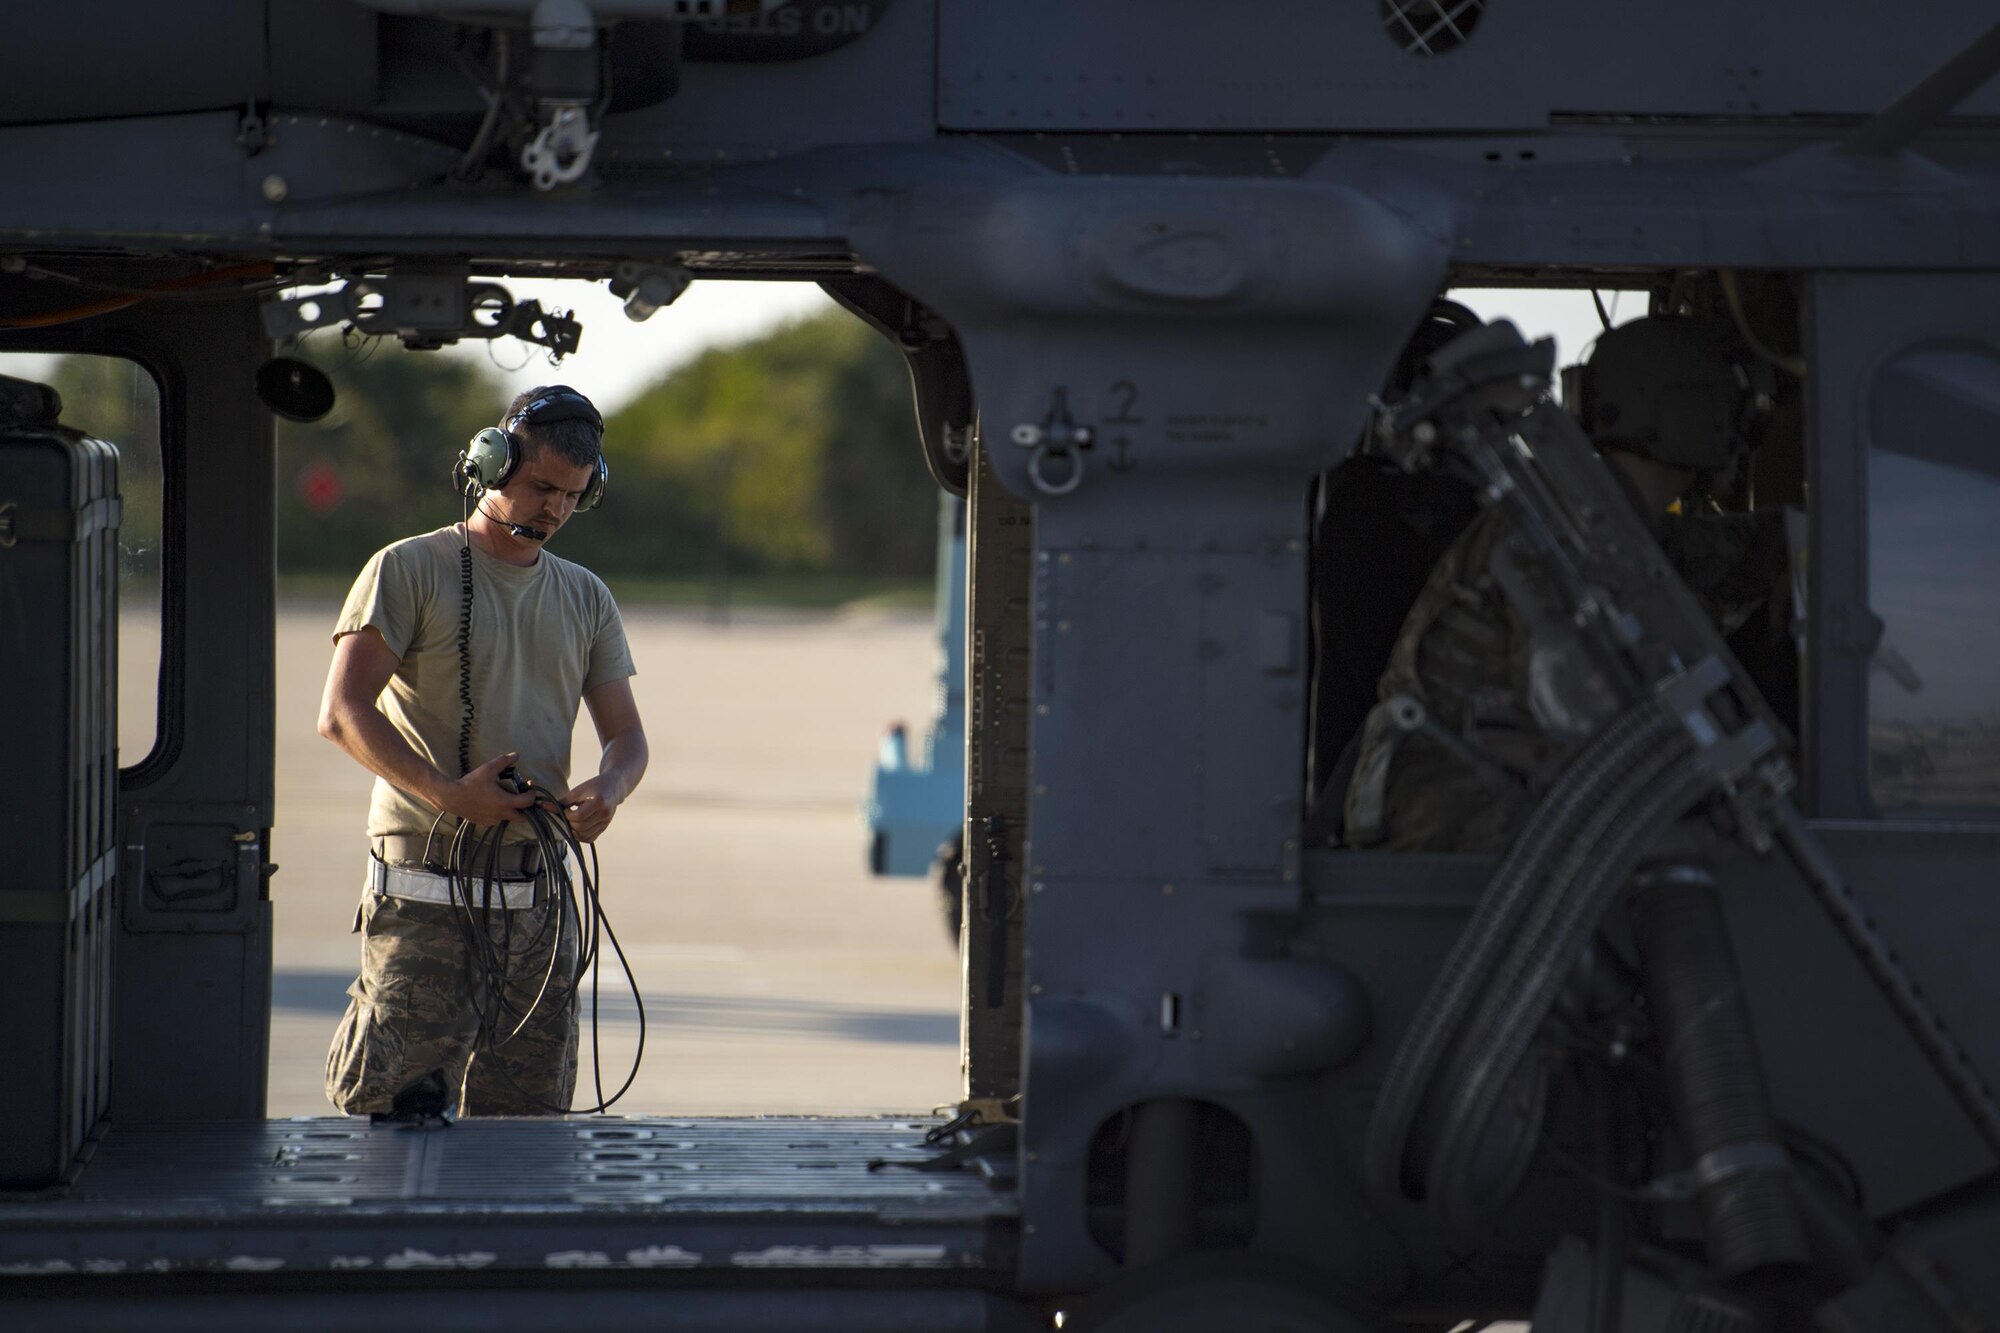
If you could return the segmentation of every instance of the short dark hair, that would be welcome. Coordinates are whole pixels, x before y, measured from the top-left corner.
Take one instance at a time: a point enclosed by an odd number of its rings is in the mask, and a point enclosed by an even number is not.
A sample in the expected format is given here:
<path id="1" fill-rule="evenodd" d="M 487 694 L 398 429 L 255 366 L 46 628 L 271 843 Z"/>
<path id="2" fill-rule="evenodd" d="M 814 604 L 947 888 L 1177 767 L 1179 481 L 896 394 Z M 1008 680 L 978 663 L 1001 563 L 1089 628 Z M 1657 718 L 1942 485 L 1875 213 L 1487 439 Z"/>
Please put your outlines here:
<path id="1" fill-rule="evenodd" d="M 563 385 L 541 385 L 520 393 L 510 402 L 502 422 L 523 442 L 523 448 L 548 448 L 573 466 L 590 467 L 596 464 L 602 453 L 602 428 L 594 409 L 582 395 Z M 562 394 L 578 400 L 576 414 L 550 412 L 555 419 L 538 422 L 520 419 L 531 405 L 554 394 Z M 588 407 L 590 415 L 584 415 L 580 409 Z"/>

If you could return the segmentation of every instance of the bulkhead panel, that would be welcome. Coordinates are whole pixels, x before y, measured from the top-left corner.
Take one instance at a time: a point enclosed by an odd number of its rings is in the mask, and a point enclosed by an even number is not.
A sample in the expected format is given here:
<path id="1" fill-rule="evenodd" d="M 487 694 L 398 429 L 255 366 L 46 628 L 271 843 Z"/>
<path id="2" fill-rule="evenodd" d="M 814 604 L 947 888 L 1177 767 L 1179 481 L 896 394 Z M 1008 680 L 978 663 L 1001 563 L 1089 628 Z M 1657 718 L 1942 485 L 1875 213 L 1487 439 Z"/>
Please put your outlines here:
<path id="1" fill-rule="evenodd" d="M 1674 4 L 1580 0 L 1270 0 L 1228 4 L 1205 0 L 1028 0 L 1001 6 L 986 0 L 939 0 L 939 124 L 947 129 L 991 131 L 1393 131 L 1534 129 L 1562 115 L 1700 117 L 1864 116 L 1875 112 L 1976 39 L 1992 22 L 1991 7 L 1966 0 L 1900 7 L 1857 0 L 1687 0 Z M 1987 86 L 1959 108 L 1962 115 L 2000 115 L 2000 86 Z"/>

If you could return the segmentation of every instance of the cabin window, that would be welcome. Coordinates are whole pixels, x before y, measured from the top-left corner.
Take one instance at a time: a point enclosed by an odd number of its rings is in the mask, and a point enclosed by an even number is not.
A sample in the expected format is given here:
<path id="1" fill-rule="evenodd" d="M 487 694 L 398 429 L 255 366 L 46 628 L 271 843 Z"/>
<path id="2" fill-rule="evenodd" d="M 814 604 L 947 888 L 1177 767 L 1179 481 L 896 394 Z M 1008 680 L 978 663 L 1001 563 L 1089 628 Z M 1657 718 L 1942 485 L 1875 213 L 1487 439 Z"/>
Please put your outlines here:
<path id="1" fill-rule="evenodd" d="M 1982 811 L 2000 810 L 2000 578 L 2000 357 L 2000 349 L 1977 345 L 1927 347 L 1903 354 L 1883 369 L 1874 390 L 1868 485 L 1869 598 L 1882 629 L 1869 665 L 1867 759 L 1871 798 L 1884 813 L 1912 809 Z"/>
<path id="2" fill-rule="evenodd" d="M 0 353 L 0 375 L 52 385 L 62 396 L 61 424 L 115 444 L 119 453 L 119 487 L 123 500 L 120 536 L 120 600 L 118 653 L 119 763 L 126 768 L 138 767 L 154 750 L 159 732 L 163 605 L 162 592 L 163 471 L 160 438 L 160 393 L 152 374 L 133 361 L 111 356 Z"/>

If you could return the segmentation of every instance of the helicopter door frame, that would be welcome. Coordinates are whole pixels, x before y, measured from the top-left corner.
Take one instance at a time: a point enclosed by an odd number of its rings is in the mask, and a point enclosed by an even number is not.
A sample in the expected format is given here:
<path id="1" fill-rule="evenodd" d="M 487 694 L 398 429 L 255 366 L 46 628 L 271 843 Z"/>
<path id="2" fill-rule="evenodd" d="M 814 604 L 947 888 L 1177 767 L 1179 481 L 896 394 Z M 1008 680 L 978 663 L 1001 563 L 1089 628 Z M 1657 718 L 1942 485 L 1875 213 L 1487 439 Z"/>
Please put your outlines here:
<path id="1" fill-rule="evenodd" d="M 118 935 L 113 950 L 110 1114 L 125 1123 L 264 1118 L 270 1018 L 272 921 L 269 853 L 274 781 L 274 420 L 250 389 L 255 368 L 269 353 L 253 298 L 149 303 L 75 323 L 0 333 L 0 351 L 113 356 L 137 362 L 158 381 L 163 478 L 161 659 L 158 738 L 151 755 L 119 775 Z"/>

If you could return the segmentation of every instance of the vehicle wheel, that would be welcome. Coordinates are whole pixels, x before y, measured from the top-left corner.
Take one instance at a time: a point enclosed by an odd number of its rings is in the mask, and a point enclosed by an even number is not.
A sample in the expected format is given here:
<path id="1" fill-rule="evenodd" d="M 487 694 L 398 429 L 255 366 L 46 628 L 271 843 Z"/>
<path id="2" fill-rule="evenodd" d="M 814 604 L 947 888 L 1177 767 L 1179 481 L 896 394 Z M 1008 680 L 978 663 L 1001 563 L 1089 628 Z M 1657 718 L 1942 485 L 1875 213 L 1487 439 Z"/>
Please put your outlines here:
<path id="1" fill-rule="evenodd" d="M 963 903 L 964 839 L 961 831 L 940 845 L 932 870 L 933 884 L 938 893 L 943 919 L 952 947 L 958 947 L 962 938 L 963 920 Z"/>
<path id="2" fill-rule="evenodd" d="M 1328 1291 L 1319 1274 L 1301 1265 L 1263 1255 L 1236 1252 L 1198 1254 L 1132 1272 L 1065 1308 L 1064 1333 L 1386 1333 L 1394 1327 L 1382 1318 L 1363 1315 Z"/>

